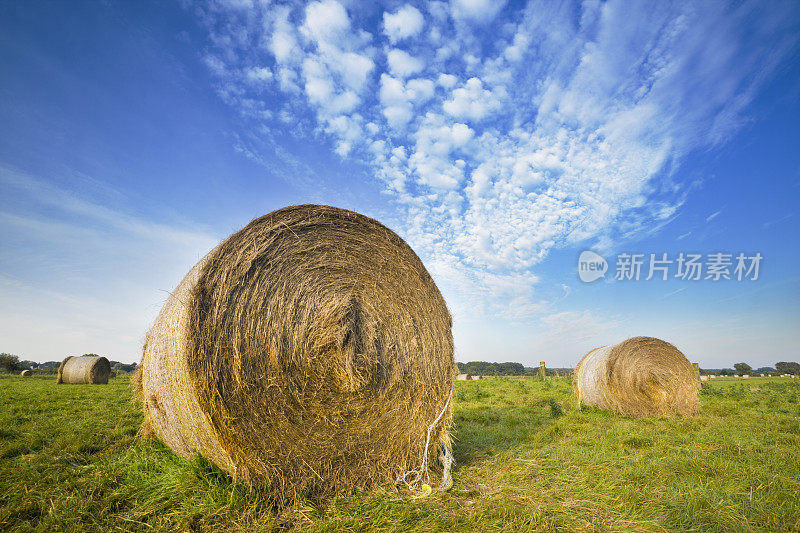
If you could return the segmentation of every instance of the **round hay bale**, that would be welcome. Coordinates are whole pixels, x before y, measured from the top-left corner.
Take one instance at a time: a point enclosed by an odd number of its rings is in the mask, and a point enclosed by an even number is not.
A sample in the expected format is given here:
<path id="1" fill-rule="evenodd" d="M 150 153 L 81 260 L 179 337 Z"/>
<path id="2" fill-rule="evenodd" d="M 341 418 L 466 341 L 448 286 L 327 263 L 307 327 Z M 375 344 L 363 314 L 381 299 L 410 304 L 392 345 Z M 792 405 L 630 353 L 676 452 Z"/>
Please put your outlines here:
<path id="1" fill-rule="evenodd" d="M 32 372 L 30 369 L 26 369 L 26 370 L 21 371 L 20 376 L 23 377 L 28 377 L 32 376 Z"/>
<path id="2" fill-rule="evenodd" d="M 579 401 L 586 405 L 609 409 L 631 416 L 664 416 L 676 414 L 691 415 L 698 412 L 698 385 L 692 365 L 678 349 L 665 341 L 649 337 L 635 337 L 613 346 L 606 346 L 592 350 L 579 362 L 575 369 L 573 385 Z"/>
<path id="3" fill-rule="evenodd" d="M 111 370 L 109 374 L 109 379 L 118 377 L 117 376 L 117 372 L 115 370 Z"/>
<path id="4" fill-rule="evenodd" d="M 172 293 L 145 339 L 139 385 L 145 412 L 144 434 L 152 432 L 178 454 L 188 458 L 198 453 L 246 484 L 268 489 L 278 497 L 344 492 L 385 482 L 425 482 L 440 444 L 449 459 L 454 366 L 451 316 L 435 283 L 415 253 L 400 237 L 375 220 L 350 211 L 326 206 L 307 205 L 283 208 L 251 222 L 201 259 Z"/>
<path id="5" fill-rule="evenodd" d="M 79 357 L 69 356 L 63 360 L 58 369 L 57 383 L 76 384 L 107 384 L 111 370 L 109 360 L 105 357 L 93 356 L 83 356 Z"/>

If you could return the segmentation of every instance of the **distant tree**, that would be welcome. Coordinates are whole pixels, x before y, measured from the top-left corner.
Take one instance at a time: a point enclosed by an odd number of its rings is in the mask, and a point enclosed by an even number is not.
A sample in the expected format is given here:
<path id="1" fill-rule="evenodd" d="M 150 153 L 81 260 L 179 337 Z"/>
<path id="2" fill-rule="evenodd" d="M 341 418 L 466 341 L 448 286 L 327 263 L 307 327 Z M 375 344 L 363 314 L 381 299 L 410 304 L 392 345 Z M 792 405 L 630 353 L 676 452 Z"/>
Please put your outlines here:
<path id="1" fill-rule="evenodd" d="M 784 374 L 791 374 L 800 375 L 800 363 L 794 362 L 779 362 L 775 364 L 775 368 L 779 373 Z"/>
<path id="2" fill-rule="evenodd" d="M 24 360 L 19 363 L 21 369 L 33 369 L 38 367 L 38 363 L 37 363 L 33 361 L 25 360 Z"/>
<path id="3" fill-rule="evenodd" d="M 732 375 L 734 371 L 727 369 L 724 368 L 719 371 L 719 375 L 722 376 Z"/>
<path id="4" fill-rule="evenodd" d="M 128 364 L 114 361 L 110 362 L 112 369 L 119 371 L 128 372 L 132 372 L 136 369 L 137 363 L 132 363 Z"/>
<path id="5" fill-rule="evenodd" d="M 47 361 L 49 362 L 42 363 L 38 365 L 38 372 L 52 373 L 52 374 L 56 373 L 61 363 L 57 361 Z"/>
<path id="6" fill-rule="evenodd" d="M 22 370 L 18 356 L 8 353 L 0 353 L 0 371 L 11 372 L 17 372 Z"/>
<path id="7" fill-rule="evenodd" d="M 770 375 L 775 373 L 777 369 L 770 367 L 760 367 L 756 369 L 755 368 L 754 373 L 759 374 L 763 374 Z"/>
<path id="8" fill-rule="evenodd" d="M 507 376 L 514 375 L 523 375 L 525 372 L 525 367 L 519 363 L 509 362 L 501 363 L 476 361 L 465 363 L 457 363 L 460 374 L 469 374 L 475 376 L 498 375 L 503 375 Z"/>
<path id="9" fill-rule="evenodd" d="M 522 364 L 513 362 L 508 362 L 504 363 L 498 363 L 498 373 L 502 375 L 523 375 L 525 371 L 524 372 L 524 367 Z"/>
<path id="10" fill-rule="evenodd" d="M 752 371 L 752 367 L 746 363 L 742 362 L 734 364 L 734 367 L 738 375 L 743 375 L 747 374 L 749 375 Z"/>

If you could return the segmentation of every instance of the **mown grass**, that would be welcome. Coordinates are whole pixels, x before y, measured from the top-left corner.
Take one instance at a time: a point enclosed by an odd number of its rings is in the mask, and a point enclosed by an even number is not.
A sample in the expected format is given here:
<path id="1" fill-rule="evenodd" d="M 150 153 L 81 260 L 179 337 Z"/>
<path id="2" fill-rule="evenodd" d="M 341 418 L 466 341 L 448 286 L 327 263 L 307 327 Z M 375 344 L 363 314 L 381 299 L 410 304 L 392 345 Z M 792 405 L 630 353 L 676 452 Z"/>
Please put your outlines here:
<path id="1" fill-rule="evenodd" d="M 288 508 L 276 508 L 266 497 L 235 483 L 225 474 L 201 459 L 186 462 L 157 442 L 140 440 L 136 435 L 142 417 L 123 377 L 106 386 L 56 386 L 52 378 L 0 378 L 0 530 L 74 531 L 89 530 L 259 530 L 296 529 L 306 531 L 516 531 L 545 530 L 654 531 L 675 530 L 716 531 L 762 530 L 783 531 L 800 529 L 800 379 L 717 379 L 701 392 L 702 414 L 693 418 L 633 419 L 594 409 L 577 409 L 568 380 L 541 381 L 505 378 L 456 383 L 456 481 L 451 491 L 412 501 L 388 487 L 320 503 L 301 502 Z"/>

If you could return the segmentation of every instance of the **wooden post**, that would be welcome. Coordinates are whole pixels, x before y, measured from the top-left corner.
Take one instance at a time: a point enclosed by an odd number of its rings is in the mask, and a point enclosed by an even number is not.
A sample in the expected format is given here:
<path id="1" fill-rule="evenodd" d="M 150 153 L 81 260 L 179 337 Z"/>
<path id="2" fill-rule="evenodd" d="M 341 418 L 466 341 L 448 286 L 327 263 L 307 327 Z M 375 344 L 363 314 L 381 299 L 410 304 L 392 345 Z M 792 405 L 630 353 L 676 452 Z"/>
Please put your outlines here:
<path id="1" fill-rule="evenodd" d="M 693 368 L 695 373 L 696 381 L 698 385 L 698 388 L 702 389 L 703 388 L 703 384 L 700 380 L 700 376 L 699 363 L 695 362 L 696 363 L 692 363 Z"/>
<path id="2" fill-rule="evenodd" d="M 546 373 L 545 362 L 540 362 L 539 373 L 539 377 L 541 380 L 545 380 Z"/>

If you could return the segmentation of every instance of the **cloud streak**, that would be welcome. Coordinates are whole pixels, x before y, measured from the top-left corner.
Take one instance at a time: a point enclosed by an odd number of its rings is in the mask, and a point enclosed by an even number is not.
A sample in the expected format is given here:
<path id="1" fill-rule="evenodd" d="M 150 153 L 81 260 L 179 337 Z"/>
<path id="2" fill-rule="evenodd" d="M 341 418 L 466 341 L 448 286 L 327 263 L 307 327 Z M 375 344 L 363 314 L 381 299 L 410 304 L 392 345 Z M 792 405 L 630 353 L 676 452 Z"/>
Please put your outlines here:
<path id="1" fill-rule="evenodd" d="M 112 354 L 115 359 L 127 361 L 139 360 L 144 333 L 171 290 L 194 263 L 218 242 L 218 237 L 188 225 L 160 223 L 111 206 L 113 201 L 94 202 L 30 175 L 0 166 L 0 189 L 10 201 L 0 201 L 0 244 L 5 252 L 0 260 L 0 296 L 4 303 L 0 316 L 0 335 L 6 342 L 5 349 L 37 361 L 62 359 L 66 355 L 90 352 Z M 84 182 L 84 191 L 96 189 Z"/>

